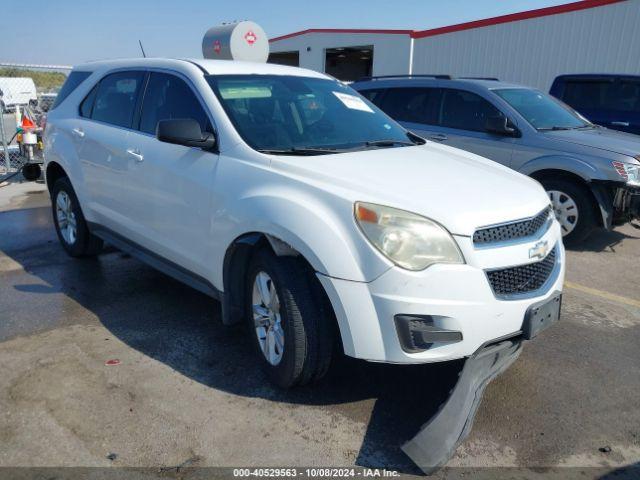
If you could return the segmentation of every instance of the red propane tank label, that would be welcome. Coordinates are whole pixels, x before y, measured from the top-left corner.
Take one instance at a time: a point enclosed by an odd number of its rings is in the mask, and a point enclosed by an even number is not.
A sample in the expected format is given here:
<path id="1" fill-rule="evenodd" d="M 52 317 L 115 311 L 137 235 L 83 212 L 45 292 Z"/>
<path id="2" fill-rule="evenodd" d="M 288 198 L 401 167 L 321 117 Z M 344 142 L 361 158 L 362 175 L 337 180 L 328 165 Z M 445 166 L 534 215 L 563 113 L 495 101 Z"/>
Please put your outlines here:
<path id="1" fill-rule="evenodd" d="M 255 34 L 252 30 L 249 30 L 245 35 L 244 37 L 247 42 L 249 45 L 253 45 L 257 40 L 257 36 Z"/>

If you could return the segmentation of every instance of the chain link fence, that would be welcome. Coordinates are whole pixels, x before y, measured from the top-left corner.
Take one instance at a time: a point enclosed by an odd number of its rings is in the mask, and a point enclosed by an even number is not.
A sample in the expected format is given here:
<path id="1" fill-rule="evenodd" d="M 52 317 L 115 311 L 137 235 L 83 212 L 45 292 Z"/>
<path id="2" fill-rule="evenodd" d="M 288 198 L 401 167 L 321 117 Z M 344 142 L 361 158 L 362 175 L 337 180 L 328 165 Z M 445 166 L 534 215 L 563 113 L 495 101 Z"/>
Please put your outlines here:
<path id="1" fill-rule="evenodd" d="M 41 164 L 43 160 L 43 140 L 42 135 L 46 114 L 55 102 L 58 92 L 70 71 L 70 67 L 0 63 L 0 182 L 21 173 L 26 164 Z M 25 178 L 29 176 L 24 169 Z"/>

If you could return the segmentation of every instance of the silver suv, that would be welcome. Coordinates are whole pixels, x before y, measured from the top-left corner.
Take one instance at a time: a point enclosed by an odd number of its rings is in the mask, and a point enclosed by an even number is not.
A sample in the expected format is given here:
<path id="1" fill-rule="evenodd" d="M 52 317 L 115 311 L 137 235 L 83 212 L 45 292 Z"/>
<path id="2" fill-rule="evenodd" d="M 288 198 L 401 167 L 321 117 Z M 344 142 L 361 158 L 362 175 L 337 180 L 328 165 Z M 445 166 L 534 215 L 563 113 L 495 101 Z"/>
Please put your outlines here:
<path id="1" fill-rule="evenodd" d="M 538 90 L 491 79 L 454 78 L 444 75 L 434 76 L 376 77 L 363 80 L 351 85 L 360 93 L 410 130 L 428 139 L 472 152 L 510 167 L 541 182 L 547 191 L 561 226 L 565 243 L 575 245 L 585 239 L 595 227 L 607 228 L 630 221 L 640 216 L 640 137 L 611 130 L 593 124 L 565 104 Z"/>

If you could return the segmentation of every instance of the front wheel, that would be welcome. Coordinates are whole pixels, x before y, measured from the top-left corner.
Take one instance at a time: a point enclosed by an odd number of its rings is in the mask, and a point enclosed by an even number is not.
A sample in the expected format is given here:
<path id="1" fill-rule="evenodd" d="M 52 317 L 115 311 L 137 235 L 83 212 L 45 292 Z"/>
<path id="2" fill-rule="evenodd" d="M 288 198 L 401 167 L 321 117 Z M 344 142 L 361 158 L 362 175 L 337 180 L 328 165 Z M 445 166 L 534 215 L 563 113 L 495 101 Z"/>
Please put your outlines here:
<path id="1" fill-rule="evenodd" d="M 583 186 L 571 181 L 560 179 L 542 181 L 551 202 L 556 218 L 560 224 L 564 243 L 569 246 L 574 246 L 585 240 L 597 225 L 596 214 L 596 206 L 587 189 Z"/>
<path id="2" fill-rule="evenodd" d="M 295 257 L 277 257 L 267 249 L 262 249 L 255 254 L 250 267 L 246 285 L 247 317 L 249 334 L 252 338 L 261 362 L 270 379 L 280 387 L 287 388 L 297 385 L 302 385 L 319 380 L 327 371 L 330 363 L 333 346 L 332 335 L 332 325 L 325 304 L 317 289 L 321 287 L 303 262 Z"/>

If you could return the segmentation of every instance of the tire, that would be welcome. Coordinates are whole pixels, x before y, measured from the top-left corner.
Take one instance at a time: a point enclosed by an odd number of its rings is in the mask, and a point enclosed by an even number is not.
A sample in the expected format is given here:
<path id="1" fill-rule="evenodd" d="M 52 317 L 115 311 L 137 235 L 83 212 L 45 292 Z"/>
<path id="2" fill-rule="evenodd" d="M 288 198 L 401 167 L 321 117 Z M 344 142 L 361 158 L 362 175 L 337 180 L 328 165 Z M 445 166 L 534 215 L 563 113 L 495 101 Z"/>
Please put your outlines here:
<path id="1" fill-rule="evenodd" d="M 22 166 L 22 174 L 26 181 L 35 181 L 39 179 L 41 175 L 41 169 L 40 165 L 36 164 L 29 163 Z"/>
<path id="2" fill-rule="evenodd" d="M 557 218 L 561 225 L 564 244 L 568 246 L 576 246 L 585 240 L 597 226 L 596 208 L 597 208 L 587 188 L 573 181 L 561 179 L 550 179 L 541 181 L 550 198 Z"/>
<path id="3" fill-rule="evenodd" d="M 57 235 L 61 244 L 68 254 L 73 257 L 80 257 L 95 256 L 101 252 L 103 245 L 103 241 L 91 233 L 88 228 L 76 195 L 68 178 L 64 177 L 57 180 L 53 186 L 51 198 L 52 200 L 52 212 Z M 68 228 L 70 220 L 75 223 L 75 230 Z"/>
<path id="4" fill-rule="evenodd" d="M 249 267 L 245 293 L 248 330 L 263 367 L 272 382 L 283 388 L 315 382 L 321 379 L 329 369 L 333 348 L 333 322 L 319 283 L 306 264 L 296 257 L 277 257 L 269 250 L 265 248 L 256 252 Z M 274 290 L 277 296 L 276 306 L 271 312 L 271 317 L 267 319 L 267 302 L 263 301 L 265 297 L 271 298 Z M 269 329 L 272 337 L 273 356 L 269 355 L 270 349 L 264 349 L 269 343 Z M 265 287 L 264 292 L 269 292 L 261 296 L 258 285 L 262 283 Z M 258 326 L 256 318 L 269 325 Z M 284 348 L 278 348 L 281 342 Z"/>

